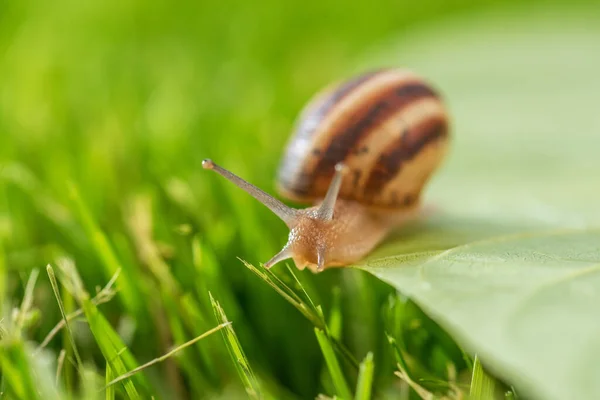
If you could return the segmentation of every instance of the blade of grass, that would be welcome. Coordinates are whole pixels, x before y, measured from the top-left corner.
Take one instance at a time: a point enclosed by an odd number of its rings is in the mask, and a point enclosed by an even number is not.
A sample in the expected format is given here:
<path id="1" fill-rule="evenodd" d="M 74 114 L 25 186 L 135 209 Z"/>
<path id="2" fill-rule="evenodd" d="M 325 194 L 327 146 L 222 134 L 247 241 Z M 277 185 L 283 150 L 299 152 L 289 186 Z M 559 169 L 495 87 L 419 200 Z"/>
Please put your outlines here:
<path id="1" fill-rule="evenodd" d="M 392 348 L 394 356 L 398 365 L 400 366 L 403 371 L 408 371 L 408 363 L 402 350 L 397 342 L 395 338 L 388 334 L 386 334 L 388 341 L 388 342 Z"/>
<path id="2" fill-rule="evenodd" d="M 188 376 L 190 385 L 193 393 L 206 393 L 211 388 L 219 387 L 218 377 L 216 372 L 218 369 L 211 366 L 210 362 L 214 360 L 215 349 L 208 346 L 195 347 L 196 352 L 191 351 L 185 352 L 176 358 L 178 364 L 183 371 Z M 171 334 L 175 343 L 184 343 L 189 336 L 188 332 L 195 332 L 194 330 L 186 329 L 184 320 L 187 318 L 198 330 L 205 325 L 206 319 L 198 317 L 192 313 L 184 314 L 180 315 L 170 311 L 169 301 L 165 301 L 165 305 Z M 182 298 L 183 307 L 188 306 Z"/>
<path id="3" fill-rule="evenodd" d="M 356 393 L 355 394 L 355 400 L 370 400 L 371 396 L 374 372 L 373 353 L 369 352 L 363 361 L 360 366 L 359 371 Z"/>
<path id="4" fill-rule="evenodd" d="M 332 289 L 332 301 L 331 312 L 329 317 L 328 326 L 331 337 L 337 340 L 341 340 L 342 330 L 342 321 L 341 298 L 341 289 L 337 286 Z"/>
<path id="5" fill-rule="evenodd" d="M 57 283 L 54 272 L 51 266 L 47 264 L 46 270 L 49 277 L 52 288 L 56 299 L 66 328 L 67 336 L 73 351 L 77 364 L 78 370 L 82 371 L 83 364 L 75 343 L 71 328 L 68 322 L 66 314 Z"/>
<path id="6" fill-rule="evenodd" d="M 519 396 L 517 394 L 515 389 L 511 386 L 510 390 L 508 390 L 505 394 L 505 400 L 515 400 L 519 399 Z"/>
<path id="7" fill-rule="evenodd" d="M 472 372 L 473 370 L 473 363 L 474 363 L 473 359 L 470 355 L 463 351 L 462 353 L 462 357 L 465 362 L 467 369 Z"/>
<path id="8" fill-rule="evenodd" d="M 223 275 L 223 269 L 219 262 L 218 256 L 213 248 L 207 243 L 206 239 L 195 235 L 192 239 L 190 244 L 192 252 L 192 259 L 196 274 L 196 292 L 199 298 L 198 303 L 202 307 L 201 312 L 211 316 L 213 312 L 208 295 L 209 290 L 219 298 L 222 306 L 228 310 L 229 317 L 239 322 L 243 318 L 243 314 L 233 292 L 232 285 L 227 276 Z"/>
<path id="9" fill-rule="evenodd" d="M 327 326 L 328 332 L 332 340 L 339 340 L 341 337 L 342 324 L 341 303 L 341 292 L 337 286 L 333 288 L 332 295 L 332 301 L 331 310 Z M 331 390 L 331 383 L 329 376 L 330 376 L 327 365 L 322 365 L 320 375 L 325 390 Z M 319 309 L 320 316 L 323 313 L 319 307 Z"/>
<path id="10" fill-rule="evenodd" d="M 36 383 L 36 379 L 31 372 L 31 369 L 23 342 L 18 338 L 13 338 L 10 340 L 4 340 L 0 345 L 0 365 L 5 384 L 6 395 L 10 398 L 28 400 L 41 399 Z"/>
<path id="11" fill-rule="evenodd" d="M 327 331 L 328 327 L 324 320 L 322 311 L 319 306 L 312 308 L 305 304 L 299 296 L 280 279 L 270 271 L 263 268 L 262 271 L 253 265 L 241 259 L 240 260 L 243 264 L 264 281 L 302 313 L 316 328 Z M 330 339 L 338 352 L 343 355 L 347 362 L 353 367 L 358 369 L 359 363 L 349 350 L 335 338 Z"/>
<path id="12" fill-rule="evenodd" d="M 458 392 L 459 388 L 451 382 L 442 381 L 434 375 L 422 365 L 418 359 L 408 354 L 396 340 L 395 338 L 388 334 L 386 334 L 388 342 L 392 349 L 394 357 L 400 371 L 400 375 L 397 372 L 396 375 L 405 377 L 408 379 L 404 381 L 411 386 L 412 382 L 419 381 L 425 391 L 441 389 L 452 392 Z"/>
<path id="13" fill-rule="evenodd" d="M 113 380 L 114 379 L 114 375 L 111 368 L 109 363 L 106 363 L 105 378 L 105 400 L 114 400 L 115 398 L 115 387 L 110 384 Z"/>
<path id="14" fill-rule="evenodd" d="M 315 332 L 320 347 L 332 378 L 333 383 L 340 398 L 344 400 L 348 400 L 352 399 L 351 392 L 342 371 L 336 356 L 332 345 L 329 339 L 323 330 L 315 328 Z"/>
<path id="15" fill-rule="evenodd" d="M 179 311 L 174 305 L 174 299 L 179 298 L 179 293 L 167 292 L 166 289 L 159 286 L 155 287 L 156 283 L 149 281 L 148 286 L 152 293 L 159 294 L 148 300 L 150 308 L 154 310 L 152 314 L 158 345 L 158 353 L 166 353 L 171 349 L 174 343 L 181 343 L 186 340 L 177 340 L 173 342 L 175 322 L 181 318 Z M 177 363 L 181 364 L 183 357 L 177 358 L 166 358 L 161 370 L 169 388 L 172 398 L 181 398 L 185 397 L 185 389 L 181 370 Z M 185 334 L 183 338 L 188 338 Z"/>
<path id="16" fill-rule="evenodd" d="M 293 305 L 307 318 L 316 326 L 324 329 L 324 324 L 315 313 L 311 312 L 309 307 L 286 285 L 275 275 L 270 271 L 264 268 L 260 270 L 253 265 L 243 260 L 241 260 L 247 268 L 248 268 L 268 284 L 289 302 Z"/>
<path id="17" fill-rule="evenodd" d="M 42 218 L 49 222 L 63 234 L 78 248 L 85 248 L 82 244 L 84 236 L 80 228 L 73 223 L 73 217 L 70 210 L 50 195 L 47 186 L 48 182 L 42 182 L 25 164 L 17 162 L 12 162 L 3 166 L 2 175 L 6 182 L 18 189 L 30 199 L 34 211 Z"/>
<path id="18" fill-rule="evenodd" d="M 103 316 L 87 297 L 81 295 L 80 300 L 82 304 L 87 321 L 105 359 L 112 370 L 119 374 L 126 374 L 128 365 L 134 365 L 133 369 L 137 363 L 117 334 Z M 123 384 L 125 390 L 129 398 L 141 398 L 132 380 L 126 380 Z M 144 380 L 139 379 L 135 382 L 143 385 Z"/>
<path id="19" fill-rule="evenodd" d="M 83 200 L 76 185 L 71 182 L 68 187 L 68 191 L 70 198 L 79 220 L 91 242 L 97 257 L 101 261 L 106 273 L 107 277 L 111 277 L 122 267 L 105 234 L 99 228 L 93 218 L 92 214 Z M 140 299 L 143 298 L 137 289 L 131 278 L 127 273 L 123 273 L 119 284 L 120 288 L 120 296 L 128 310 L 133 314 L 139 316 L 141 307 Z M 145 318 L 139 318 L 140 322 L 146 320 Z"/>
<path id="20" fill-rule="evenodd" d="M 47 346 L 49 342 L 53 339 L 59 331 L 67 325 L 65 324 L 83 315 L 83 309 L 80 308 L 66 316 L 66 321 L 63 319 L 51 330 L 37 348 L 36 352 L 39 352 L 43 348 Z M 97 306 L 105 303 L 111 300 L 117 292 L 112 288 L 121 271 L 119 269 L 113 276 L 103 289 L 99 291 L 95 297 L 91 299 L 92 303 Z"/>
<path id="21" fill-rule="evenodd" d="M 187 324 L 189 332 L 194 336 L 201 335 L 213 326 L 208 325 L 206 316 L 213 312 L 209 306 L 203 308 L 207 315 L 199 321 L 193 321 L 186 308 L 189 304 L 193 310 L 202 310 L 201 305 L 208 305 L 208 296 L 203 304 L 199 304 L 196 299 L 185 294 L 183 287 L 171 273 L 172 269 L 164 259 L 157 242 L 154 237 L 154 221 L 152 197 L 147 193 L 140 193 L 131 197 L 125 211 L 125 222 L 136 250 L 139 261 L 155 276 L 157 288 L 146 288 L 152 292 L 160 292 L 161 297 L 152 299 L 161 303 L 151 307 L 157 310 L 152 315 L 162 350 L 167 351 L 171 343 L 170 327 L 172 332 L 178 335 L 178 343 L 183 343 L 188 336 L 182 329 L 181 323 Z M 178 369 L 177 364 L 183 367 L 185 371 L 193 380 L 193 384 L 203 386 L 205 391 L 210 386 L 217 387 L 219 379 L 210 365 L 211 356 L 205 347 L 197 349 L 205 364 L 202 374 L 198 374 L 198 369 L 191 358 L 193 351 L 177 359 L 167 359 L 164 368 L 174 397 L 184 397 L 185 388 Z M 200 275 L 199 279 L 208 285 L 210 281 L 204 276 Z"/>
<path id="22" fill-rule="evenodd" d="M 33 308 L 34 289 L 39 275 L 39 269 L 33 269 L 29 277 L 25 289 L 23 299 L 17 313 L 13 314 L 12 320 L 8 326 L 8 330 L 2 336 L 0 343 L 0 370 L 2 378 L 2 385 L 6 385 L 8 393 L 20 398 L 31 399 L 41 398 L 58 399 L 58 394 L 54 386 L 48 369 L 42 369 L 40 358 L 31 357 L 30 343 L 24 339 L 23 333 L 39 313 L 39 310 Z"/>
<path id="23" fill-rule="evenodd" d="M 400 365 L 398 365 L 399 371 L 394 372 L 394 374 L 408 384 L 409 387 L 416 392 L 419 397 L 424 400 L 431 400 L 435 399 L 434 395 L 429 391 L 411 379 L 402 368 Z"/>
<path id="24" fill-rule="evenodd" d="M 345 298 L 348 314 L 346 320 L 347 330 L 354 332 L 360 332 L 360 334 L 348 337 L 348 344 L 359 354 L 364 354 L 376 347 L 379 340 L 377 332 L 379 314 L 379 310 L 371 309 L 368 305 L 376 303 L 375 297 L 374 288 L 369 279 L 370 277 L 363 273 L 357 273 L 354 270 L 346 269 L 341 271 L 342 279 L 341 283 L 343 290 L 347 293 L 353 293 Z"/>
<path id="25" fill-rule="evenodd" d="M 2 318 L 0 318 L 0 340 L 7 336 L 7 332 L 5 328 L 4 327 L 4 319 Z"/>
<path id="26" fill-rule="evenodd" d="M 303 293 L 305 297 L 308 301 L 313 309 L 317 308 L 311 297 L 312 296 L 309 296 L 308 292 L 305 288 L 305 287 L 300 281 L 290 265 L 286 264 L 287 269 L 288 273 L 292 276 L 295 281 L 300 289 Z M 285 285 L 285 283 L 279 279 L 279 277 L 273 273 L 273 275 L 280 283 Z"/>
<path id="27" fill-rule="evenodd" d="M 5 296 L 7 296 L 6 285 L 6 277 L 7 273 L 4 252 L 4 248 L 1 240 L 0 242 L 0 315 L 2 315 L 4 308 L 5 300 L 6 302 Z M 0 333 L 0 339 L 2 338 L 1 331 Z M 0 320 L 1 322 L 1 317 Z"/>
<path id="28" fill-rule="evenodd" d="M 5 382 L 5 394 L 7 399 L 13 399 L 34 400 L 38 399 L 49 400 L 58 400 L 66 397 L 61 393 L 59 393 L 57 388 L 53 382 L 53 373 L 42 358 L 32 356 L 32 346 L 20 336 L 15 336 L 16 330 L 13 330 L 6 339 L 0 342 L 0 369 Z"/>
<path id="29" fill-rule="evenodd" d="M 139 258 L 156 278 L 160 285 L 165 287 L 167 291 L 177 293 L 181 291 L 180 287 L 175 279 L 171 274 L 171 269 L 163 259 L 153 237 L 153 229 L 152 198 L 148 195 L 139 194 L 130 199 L 127 208 L 125 221 L 136 248 Z"/>
<path id="30" fill-rule="evenodd" d="M 213 298 L 211 293 L 209 291 L 209 295 L 217 321 L 227 325 L 227 329 L 223 330 L 223 336 L 231 357 L 245 388 L 246 392 L 251 399 L 261 399 L 262 395 L 258 381 L 247 359 L 235 332 L 231 324 L 228 320 L 224 311 L 218 302 Z"/>
<path id="31" fill-rule="evenodd" d="M 472 380 L 471 381 L 470 396 L 475 399 L 488 400 L 493 400 L 494 398 L 496 383 L 495 379 L 486 373 L 477 354 L 475 356 L 473 366 Z"/>
<path id="32" fill-rule="evenodd" d="M 82 374 L 82 379 L 79 385 L 79 393 L 81 394 L 73 399 L 99 400 L 108 398 L 101 393 L 101 390 L 104 385 L 106 377 L 102 377 L 101 373 L 95 369 L 92 365 L 86 364 L 85 368 Z M 115 390 L 115 398 L 123 398 L 125 397 L 122 392 L 117 394 Z M 103 364 L 108 366 L 108 363 Z"/>
<path id="33" fill-rule="evenodd" d="M 130 197 L 124 212 L 126 225 L 140 261 L 156 279 L 156 283 L 148 283 L 148 292 L 160 293 L 160 297 L 154 297 L 150 300 L 157 302 L 149 308 L 156 310 L 152 316 L 161 348 L 161 352 L 166 352 L 172 344 L 172 334 L 169 330 L 179 335 L 177 342 L 182 344 L 189 335 L 181 330 L 181 322 L 187 323 L 192 336 L 202 335 L 205 331 L 213 327 L 206 323 L 207 317 L 202 318 L 202 325 L 192 322 L 183 303 L 185 297 L 195 310 L 199 310 L 200 306 L 194 299 L 184 294 L 184 286 L 172 274 L 172 269 L 161 254 L 160 247 L 154 236 L 155 224 L 153 210 L 153 199 L 149 193 L 143 192 Z M 174 397 L 185 397 L 185 389 L 177 363 L 183 367 L 188 375 L 193 379 L 194 385 L 204 386 L 205 390 L 210 386 L 218 386 L 218 378 L 210 367 L 204 368 L 203 374 L 198 374 L 198 368 L 189 361 L 193 351 L 177 359 L 166 358 L 164 368 L 166 377 Z M 210 360 L 205 348 L 200 348 L 199 352 L 205 360 Z M 206 316 L 210 315 L 212 311 L 208 305 Z M 208 380 L 203 381 L 202 376 L 207 376 Z M 209 304 L 206 297 L 205 305 Z"/>
<path id="34" fill-rule="evenodd" d="M 178 346 L 169 352 L 146 363 L 126 373 L 121 375 L 107 383 L 107 388 L 125 379 L 127 379 L 141 371 L 151 366 L 166 360 L 174 355 L 178 352 L 194 344 L 200 340 L 203 339 L 220 330 L 231 325 L 231 322 L 225 322 L 197 337 L 183 344 Z"/>
<path id="35" fill-rule="evenodd" d="M 39 275 L 39 269 L 33 269 L 30 275 L 26 286 L 24 295 L 15 323 L 17 334 L 21 333 L 25 327 L 27 316 L 31 309 L 33 302 L 33 293 L 37 279 Z"/>
<path id="36" fill-rule="evenodd" d="M 410 388 L 414 390 L 421 399 L 426 400 L 432 400 L 435 398 L 433 393 L 429 391 L 417 383 L 413 381 L 407 373 L 405 369 L 398 363 L 398 371 L 394 372 L 394 374 L 407 384 L 408 384 Z"/>
<path id="37" fill-rule="evenodd" d="M 78 363 L 74 366 L 72 362 L 67 362 L 64 366 L 63 372 L 64 386 L 66 388 L 67 392 L 75 390 L 76 382 L 77 369 L 81 370 Z M 64 313 L 73 311 L 76 308 L 74 299 L 70 292 L 63 286 L 60 292 L 62 297 Z M 71 345 L 69 335 L 62 335 L 62 349 L 65 350 L 65 354 L 66 360 L 71 360 L 75 357 L 73 348 Z M 61 322 L 65 323 L 65 319 L 61 318 Z"/>
<path id="38" fill-rule="evenodd" d="M 83 285 L 72 260 L 64 258 L 60 260 L 58 264 L 65 280 L 64 285 L 70 290 L 81 306 L 90 329 L 105 359 L 109 364 L 114 373 L 121 375 L 137 367 L 138 363 L 121 339 L 96 306 L 90 299 L 89 294 L 83 289 Z M 123 382 L 124 388 L 129 398 L 139 398 L 140 396 L 134 383 L 149 392 L 150 385 L 147 379 L 142 375 L 135 375 L 134 377 Z"/>
<path id="39" fill-rule="evenodd" d="M 57 367 L 55 379 L 55 385 L 59 387 L 60 381 L 60 377 L 63 370 L 65 360 L 66 356 L 66 352 L 64 348 L 62 350 L 61 348 L 59 355 L 57 359 Z"/>

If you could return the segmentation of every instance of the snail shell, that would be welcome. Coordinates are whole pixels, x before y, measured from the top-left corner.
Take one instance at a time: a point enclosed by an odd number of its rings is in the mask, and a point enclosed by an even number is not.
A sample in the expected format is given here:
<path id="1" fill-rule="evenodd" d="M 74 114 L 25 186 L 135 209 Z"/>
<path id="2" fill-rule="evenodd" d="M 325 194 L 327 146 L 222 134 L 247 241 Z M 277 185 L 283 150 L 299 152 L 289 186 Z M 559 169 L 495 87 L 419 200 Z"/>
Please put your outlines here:
<path id="1" fill-rule="evenodd" d="M 339 198 L 356 201 L 366 206 L 383 209 L 404 209 L 412 207 L 419 202 L 422 188 L 443 159 L 447 149 L 449 124 L 447 113 L 440 97 L 435 90 L 417 75 L 407 70 L 397 69 L 386 69 L 367 73 L 325 89 L 311 100 L 301 113 L 280 165 L 278 176 L 278 191 L 284 196 L 295 201 L 311 203 L 324 198 L 334 173 L 334 166 L 342 161 L 350 171 L 343 178 Z"/>

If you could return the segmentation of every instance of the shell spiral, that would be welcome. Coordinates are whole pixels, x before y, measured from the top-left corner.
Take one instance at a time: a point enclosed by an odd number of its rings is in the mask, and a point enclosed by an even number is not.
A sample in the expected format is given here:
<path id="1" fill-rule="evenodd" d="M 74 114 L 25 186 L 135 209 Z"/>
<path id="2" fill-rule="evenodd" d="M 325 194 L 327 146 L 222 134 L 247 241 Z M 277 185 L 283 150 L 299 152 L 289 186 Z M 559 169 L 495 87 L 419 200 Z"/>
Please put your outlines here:
<path id="1" fill-rule="evenodd" d="M 301 112 L 279 168 L 278 179 L 278 190 L 284 197 L 301 202 L 313 202 L 324 197 L 333 176 L 336 163 L 344 161 L 349 170 L 341 186 L 339 198 L 353 200 L 374 208 L 388 208 L 397 209 L 410 208 L 419 202 L 422 189 L 445 156 L 449 138 L 449 123 L 447 113 L 439 94 L 421 78 L 408 70 L 396 69 L 386 69 L 362 74 L 347 81 L 332 85 L 316 95 Z"/>

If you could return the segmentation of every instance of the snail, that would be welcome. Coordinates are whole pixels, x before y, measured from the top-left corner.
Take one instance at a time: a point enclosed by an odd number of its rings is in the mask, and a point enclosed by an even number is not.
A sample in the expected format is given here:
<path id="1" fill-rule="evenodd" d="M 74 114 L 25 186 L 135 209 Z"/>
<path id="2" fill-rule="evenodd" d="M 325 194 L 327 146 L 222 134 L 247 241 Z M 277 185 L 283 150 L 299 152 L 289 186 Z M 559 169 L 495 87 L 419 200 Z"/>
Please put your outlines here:
<path id="1" fill-rule="evenodd" d="M 448 146 L 449 124 L 447 113 L 439 94 L 419 76 L 410 71 L 402 69 L 383 69 L 365 73 L 343 82 L 332 85 L 319 92 L 301 112 L 280 165 L 277 180 L 278 192 L 289 200 L 314 204 L 306 209 L 294 209 L 237 176 L 208 159 L 202 162 L 203 168 L 212 169 L 251 195 L 275 213 L 290 229 L 288 241 L 281 251 L 263 265 L 268 268 L 291 257 L 300 270 L 308 266 L 315 273 L 330 267 L 345 266 L 359 261 L 375 248 L 391 231 L 420 212 L 421 190 L 444 159 Z"/>

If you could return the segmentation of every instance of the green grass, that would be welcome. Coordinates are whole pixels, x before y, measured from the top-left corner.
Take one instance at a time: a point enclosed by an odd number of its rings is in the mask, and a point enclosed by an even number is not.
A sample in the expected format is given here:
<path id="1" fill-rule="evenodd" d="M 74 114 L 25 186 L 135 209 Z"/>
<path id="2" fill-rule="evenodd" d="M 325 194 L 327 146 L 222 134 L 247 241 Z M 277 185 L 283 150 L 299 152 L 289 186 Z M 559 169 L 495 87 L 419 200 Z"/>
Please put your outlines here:
<path id="1" fill-rule="evenodd" d="M 332 379 L 335 390 L 339 398 L 344 399 L 351 399 L 352 397 L 348 383 L 347 383 L 336 355 L 332 344 L 326 334 L 321 330 L 315 327 L 315 333 Z"/>
<path id="2" fill-rule="evenodd" d="M 247 359 L 236 334 L 232 326 L 220 304 L 209 294 L 216 318 L 222 324 L 227 324 L 227 328 L 223 331 L 223 337 L 228 349 L 231 359 L 237 370 L 245 389 L 247 395 L 253 399 L 259 399 L 263 398 L 259 383 L 256 378 L 251 366 Z"/>
<path id="3" fill-rule="evenodd" d="M 367 52 L 392 38 L 408 39 L 403 32 L 412 25 L 438 21 L 448 15 L 489 7 L 472 0 L 405 2 L 324 2 L 234 1 L 223 3 L 149 1 L 139 2 L 58 0 L 54 2 L 0 1 L 0 153 L 0 398 L 30 399 L 79 398 L 235 398 L 302 399 L 336 395 L 340 398 L 417 398 L 431 394 L 468 393 L 471 370 L 457 345 L 416 306 L 370 274 L 356 270 L 333 270 L 316 276 L 278 266 L 271 272 L 256 266 L 278 252 L 287 234 L 284 226 L 252 199 L 201 168 L 201 159 L 210 157 L 271 193 L 278 159 L 299 109 L 316 90 L 359 69 Z M 50 264 L 49 277 L 35 272 Z M 223 335 L 208 334 L 220 325 Z"/>
<path id="4" fill-rule="evenodd" d="M 358 380 L 355 397 L 356 400 L 368 400 L 371 398 L 372 388 L 372 383 L 374 372 L 374 367 L 373 354 L 369 352 L 363 361 L 360 366 Z"/>
<path id="5" fill-rule="evenodd" d="M 495 395 L 495 388 L 496 384 L 495 379 L 487 374 L 483 368 L 480 361 L 479 357 L 475 356 L 473 368 L 473 373 L 471 382 L 470 393 L 471 397 L 484 400 L 488 399 L 493 400 Z"/>

